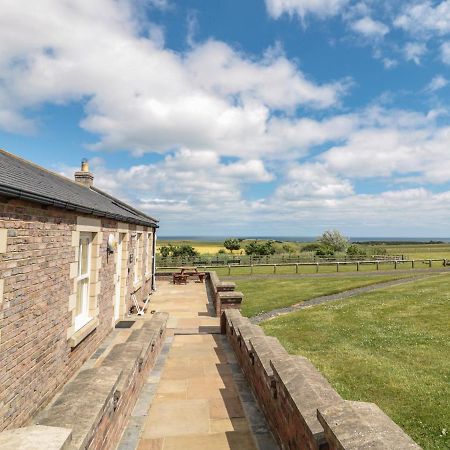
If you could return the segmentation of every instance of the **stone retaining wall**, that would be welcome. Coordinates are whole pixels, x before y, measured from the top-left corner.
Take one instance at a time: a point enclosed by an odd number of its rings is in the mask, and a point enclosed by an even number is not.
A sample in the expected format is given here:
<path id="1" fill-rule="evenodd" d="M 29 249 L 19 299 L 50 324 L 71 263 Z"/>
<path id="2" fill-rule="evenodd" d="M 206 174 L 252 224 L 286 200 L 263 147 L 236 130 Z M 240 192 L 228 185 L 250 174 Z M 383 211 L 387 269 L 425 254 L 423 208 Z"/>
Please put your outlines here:
<path id="1" fill-rule="evenodd" d="M 226 334 L 233 348 L 240 366 L 252 389 L 282 450 L 361 450 L 370 448 L 396 450 L 417 450 L 421 448 L 375 405 L 370 403 L 344 401 L 307 358 L 289 355 L 276 338 L 267 336 L 259 326 L 253 324 L 236 309 L 229 309 L 222 312 L 222 333 Z"/>
<path id="2" fill-rule="evenodd" d="M 229 309 L 240 309 L 242 301 L 244 296 L 242 292 L 235 291 L 235 282 L 228 282 L 220 281 L 215 271 L 212 271 L 207 273 L 207 282 L 212 293 L 216 315 L 217 317 L 221 317 L 222 311 Z"/>

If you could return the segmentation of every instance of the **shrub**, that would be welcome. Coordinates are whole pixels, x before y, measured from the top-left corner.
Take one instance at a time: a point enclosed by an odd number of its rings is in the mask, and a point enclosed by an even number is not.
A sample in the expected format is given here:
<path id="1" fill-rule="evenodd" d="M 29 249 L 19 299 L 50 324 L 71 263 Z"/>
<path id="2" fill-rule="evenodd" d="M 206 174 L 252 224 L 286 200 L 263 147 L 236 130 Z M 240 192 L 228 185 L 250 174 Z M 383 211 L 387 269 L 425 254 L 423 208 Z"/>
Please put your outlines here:
<path id="1" fill-rule="evenodd" d="M 366 256 L 367 254 L 366 249 L 356 244 L 353 244 L 349 246 L 347 250 L 347 254 L 350 256 Z"/>
<path id="2" fill-rule="evenodd" d="M 329 257 L 334 255 L 334 250 L 332 247 L 324 245 L 322 245 L 317 249 L 316 254 L 318 256 Z"/>

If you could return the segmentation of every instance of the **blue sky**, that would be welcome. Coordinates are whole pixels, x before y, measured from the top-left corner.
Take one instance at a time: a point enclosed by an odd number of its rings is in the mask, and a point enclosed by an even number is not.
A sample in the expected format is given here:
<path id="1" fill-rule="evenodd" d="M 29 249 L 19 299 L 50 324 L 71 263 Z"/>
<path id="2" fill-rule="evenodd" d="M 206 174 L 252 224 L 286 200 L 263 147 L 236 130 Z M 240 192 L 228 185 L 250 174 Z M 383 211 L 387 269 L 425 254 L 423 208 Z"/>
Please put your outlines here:
<path id="1" fill-rule="evenodd" d="M 83 157 L 88 157 L 97 185 L 161 219 L 161 235 L 318 235 L 326 228 L 337 228 L 350 236 L 449 236 L 450 204 L 450 70 L 450 1 L 327 0 L 195 0 L 185 1 L 163 0 L 44 0 L 37 2 L 0 0 L 0 144 L 1 148 L 71 177 Z"/>

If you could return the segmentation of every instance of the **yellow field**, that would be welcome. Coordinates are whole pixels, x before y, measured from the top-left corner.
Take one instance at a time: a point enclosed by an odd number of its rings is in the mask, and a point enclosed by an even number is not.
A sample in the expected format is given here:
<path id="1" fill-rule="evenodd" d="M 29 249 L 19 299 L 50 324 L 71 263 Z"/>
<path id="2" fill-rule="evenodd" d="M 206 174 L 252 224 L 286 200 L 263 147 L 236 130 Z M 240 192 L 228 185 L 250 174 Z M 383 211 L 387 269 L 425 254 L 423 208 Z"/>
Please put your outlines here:
<path id="1" fill-rule="evenodd" d="M 231 253 L 223 247 L 222 243 L 218 242 L 210 242 L 188 241 L 179 240 L 175 241 L 163 241 L 159 240 L 161 241 L 157 241 L 157 250 L 162 246 L 170 244 L 174 245 L 178 245 L 187 244 L 192 246 L 197 251 L 201 254 L 205 254 L 214 255 L 218 253 L 222 249 L 226 251 L 226 253 Z M 240 252 L 235 252 L 233 253 L 237 254 Z"/>

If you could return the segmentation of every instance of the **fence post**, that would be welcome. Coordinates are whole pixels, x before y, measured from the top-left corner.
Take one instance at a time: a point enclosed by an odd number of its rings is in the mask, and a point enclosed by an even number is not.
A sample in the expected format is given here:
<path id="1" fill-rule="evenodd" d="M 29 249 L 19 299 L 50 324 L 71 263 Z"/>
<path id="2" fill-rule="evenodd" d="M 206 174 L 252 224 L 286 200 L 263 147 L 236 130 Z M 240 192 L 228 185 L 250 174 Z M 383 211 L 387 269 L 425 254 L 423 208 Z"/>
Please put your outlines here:
<path id="1" fill-rule="evenodd" d="M 298 262 L 297 264 L 296 262 L 296 274 L 298 274 L 299 266 Z"/>
<path id="2" fill-rule="evenodd" d="M 361 270 L 360 269 L 360 263 L 358 260 L 356 263 L 357 271 Z"/>
<path id="3" fill-rule="evenodd" d="M 429 262 L 429 266 L 431 269 L 432 265 L 432 261 L 430 258 Z"/>
<path id="4" fill-rule="evenodd" d="M 317 261 L 316 266 L 316 273 L 320 272 L 319 271 L 319 264 Z"/>
<path id="5" fill-rule="evenodd" d="M 339 262 L 337 262 L 336 265 L 337 272 L 339 272 Z"/>
<path id="6" fill-rule="evenodd" d="M 277 265 L 275 263 L 273 266 L 273 273 L 276 274 L 276 269 Z"/>
<path id="7" fill-rule="evenodd" d="M 412 260 L 412 266 L 411 266 L 414 270 L 415 266 L 415 260 Z"/>
<path id="8" fill-rule="evenodd" d="M 376 261 L 376 270 L 379 270 L 379 261 Z"/>
<path id="9" fill-rule="evenodd" d="M 229 263 L 228 265 L 228 276 L 232 275 L 231 274 L 231 267 Z"/>
<path id="10" fill-rule="evenodd" d="M 397 260 L 395 260 L 394 263 L 394 269 L 397 269 Z"/>

